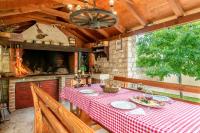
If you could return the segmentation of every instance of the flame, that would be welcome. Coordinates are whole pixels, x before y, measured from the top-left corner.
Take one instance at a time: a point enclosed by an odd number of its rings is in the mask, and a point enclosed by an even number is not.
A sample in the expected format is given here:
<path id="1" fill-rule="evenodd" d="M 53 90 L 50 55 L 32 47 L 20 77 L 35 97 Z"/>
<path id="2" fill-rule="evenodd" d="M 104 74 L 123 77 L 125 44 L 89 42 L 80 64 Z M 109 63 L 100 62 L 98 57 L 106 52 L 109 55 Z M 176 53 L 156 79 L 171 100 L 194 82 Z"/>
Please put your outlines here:
<path id="1" fill-rule="evenodd" d="M 18 47 L 16 50 L 16 59 L 15 68 L 15 72 L 16 76 L 21 77 L 21 76 L 25 76 L 29 74 L 29 72 L 24 66 L 22 63 L 22 59 L 20 55 L 20 50 Z"/>

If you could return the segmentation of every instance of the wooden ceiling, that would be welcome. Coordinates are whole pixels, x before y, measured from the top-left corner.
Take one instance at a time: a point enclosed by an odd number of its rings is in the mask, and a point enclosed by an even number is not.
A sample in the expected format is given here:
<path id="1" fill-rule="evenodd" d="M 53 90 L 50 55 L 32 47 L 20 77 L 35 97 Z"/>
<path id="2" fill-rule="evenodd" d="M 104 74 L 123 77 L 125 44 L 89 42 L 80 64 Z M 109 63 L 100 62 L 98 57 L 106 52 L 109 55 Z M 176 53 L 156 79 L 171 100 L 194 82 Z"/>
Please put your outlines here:
<path id="1" fill-rule="evenodd" d="M 49 24 L 56 24 L 60 28 L 65 31 L 77 37 L 81 40 L 86 43 L 91 42 L 95 42 L 101 40 L 106 40 L 113 39 L 125 36 L 129 36 L 135 34 L 151 31 L 162 28 L 178 24 L 180 24 L 200 19 L 200 0 L 115 0 L 115 10 L 117 11 L 119 19 L 119 23 L 113 27 L 104 29 L 95 30 L 85 29 L 78 27 L 74 25 L 69 23 L 69 12 L 66 7 L 66 4 L 83 5 L 83 0 L 16 0 L 0 0 L 0 32 L 9 27 L 15 27 L 12 31 L 18 33 L 23 31 L 37 22 Z M 97 7 L 109 10 L 108 0 L 96 0 L 97 4 Z M 92 3 L 92 0 L 88 2 Z"/>

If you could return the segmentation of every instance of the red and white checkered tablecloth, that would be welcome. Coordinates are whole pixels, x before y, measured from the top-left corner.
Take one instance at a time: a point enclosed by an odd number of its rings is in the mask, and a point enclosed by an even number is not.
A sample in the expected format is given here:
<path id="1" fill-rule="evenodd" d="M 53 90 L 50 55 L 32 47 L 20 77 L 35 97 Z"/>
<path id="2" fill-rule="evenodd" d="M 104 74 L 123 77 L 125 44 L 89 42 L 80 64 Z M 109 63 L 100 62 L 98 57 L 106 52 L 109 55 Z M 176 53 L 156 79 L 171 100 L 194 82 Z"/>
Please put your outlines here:
<path id="1" fill-rule="evenodd" d="M 66 88 L 61 92 L 61 97 L 68 100 L 82 109 L 90 115 L 90 117 L 97 121 L 112 132 L 117 133 L 200 133 L 200 106 L 178 101 L 171 102 L 171 104 L 167 103 L 163 109 L 157 109 L 149 108 L 137 105 L 138 108 L 143 108 L 146 114 L 144 115 L 128 115 L 127 112 L 129 111 L 125 111 L 113 108 L 110 104 L 112 101 L 121 100 L 129 100 L 133 96 L 142 94 L 141 93 L 122 89 L 118 94 L 111 94 L 103 93 L 101 89 L 98 85 L 94 85 L 88 88 L 96 89 L 95 90 L 101 93 L 99 96 L 92 96 L 84 95 L 78 92 L 79 90 L 84 89 L 89 87 L 83 87 L 78 89 Z"/>
<path id="2" fill-rule="evenodd" d="M 111 94 L 113 93 L 103 93 L 102 88 L 98 85 L 100 84 L 94 84 L 90 87 L 83 87 L 77 88 L 69 87 L 65 87 L 62 91 L 60 95 L 60 96 L 62 99 L 66 99 L 70 101 L 72 103 L 77 106 L 81 109 L 85 111 L 85 112 L 89 114 L 90 110 L 90 105 L 91 101 L 93 101 L 95 99 L 100 99 L 106 97 L 112 97 L 116 95 L 130 92 L 130 90 L 122 89 L 117 93 Z M 100 94 L 97 96 L 90 96 L 82 94 L 78 91 L 85 89 L 92 89 L 96 91 L 96 92 Z"/>

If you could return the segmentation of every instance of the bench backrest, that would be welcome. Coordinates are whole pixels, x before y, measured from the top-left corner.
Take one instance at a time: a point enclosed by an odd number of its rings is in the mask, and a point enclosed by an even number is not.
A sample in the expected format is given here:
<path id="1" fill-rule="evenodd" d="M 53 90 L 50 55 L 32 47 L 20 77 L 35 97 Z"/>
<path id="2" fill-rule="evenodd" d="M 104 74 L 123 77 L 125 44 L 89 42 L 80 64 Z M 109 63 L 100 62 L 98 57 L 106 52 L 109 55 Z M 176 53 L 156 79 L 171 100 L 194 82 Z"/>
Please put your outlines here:
<path id="1" fill-rule="evenodd" d="M 80 119 L 70 112 L 66 110 L 66 108 L 54 99 L 40 88 L 35 85 L 36 84 L 31 83 L 31 89 L 33 97 L 34 103 L 35 114 L 34 129 L 34 133 L 94 133 L 94 131 L 83 122 Z"/>

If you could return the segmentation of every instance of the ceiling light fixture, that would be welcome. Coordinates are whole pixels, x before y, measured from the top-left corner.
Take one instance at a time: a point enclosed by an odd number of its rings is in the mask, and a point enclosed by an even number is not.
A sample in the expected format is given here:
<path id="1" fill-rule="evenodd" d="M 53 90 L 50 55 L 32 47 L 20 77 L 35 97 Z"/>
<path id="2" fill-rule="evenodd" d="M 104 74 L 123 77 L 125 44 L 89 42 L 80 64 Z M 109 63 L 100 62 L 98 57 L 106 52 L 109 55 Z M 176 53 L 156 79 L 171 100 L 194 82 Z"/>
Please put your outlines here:
<path id="1" fill-rule="evenodd" d="M 80 27 L 92 29 L 98 29 L 111 27 L 115 25 L 118 22 L 117 13 L 114 9 L 114 5 L 115 1 L 113 0 L 109 0 L 109 2 L 110 10 L 101 9 L 96 7 L 96 0 L 93 0 L 93 3 L 91 4 L 88 3 L 88 0 L 84 0 L 84 6 L 77 5 L 73 11 L 73 5 L 69 6 L 68 4 L 68 9 L 71 11 L 70 16 L 70 22 Z"/>

